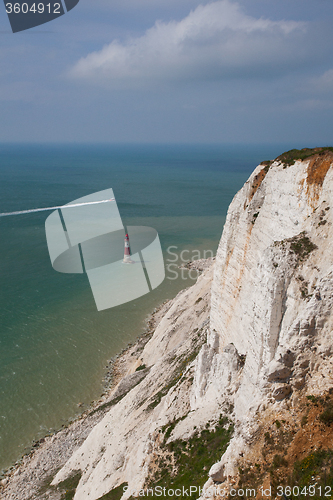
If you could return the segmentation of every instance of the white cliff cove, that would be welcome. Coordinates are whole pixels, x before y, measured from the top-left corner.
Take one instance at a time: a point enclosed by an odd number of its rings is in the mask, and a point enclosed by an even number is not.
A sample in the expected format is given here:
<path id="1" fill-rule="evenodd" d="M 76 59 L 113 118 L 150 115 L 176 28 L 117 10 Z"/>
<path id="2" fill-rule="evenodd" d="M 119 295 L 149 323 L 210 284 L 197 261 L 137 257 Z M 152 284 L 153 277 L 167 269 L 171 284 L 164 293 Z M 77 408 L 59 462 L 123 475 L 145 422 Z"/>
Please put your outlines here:
<path id="1" fill-rule="evenodd" d="M 256 461 L 259 480 L 268 485 L 271 477 L 263 467 L 269 459 L 263 451 L 264 443 L 270 443 L 272 455 L 277 456 L 266 434 L 278 417 L 291 429 L 289 447 L 303 429 L 297 423 L 303 413 L 302 399 L 308 394 L 315 398 L 327 393 L 333 386 L 332 304 L 333 300 L 333 152 L 319 149 L 309 152 L 308 158 L 294 161 L 282 156 L 273 162 L 259 165 L 231 203 L 215 261 L 206 263 L 196 284 L 165 305 L 157 315 L 155 332 L 145 344 L 131 351 L 124 376 L 108 398 L 98 421 L 86 438 L 72 446 L 70 455 L 56 461 L 48 460 L 57 437 L 49 438 L 4 482 L 1 499 L 61 498 L 61 484 L 76 474 L 78 478 L 73 493 L 74 500 L 96 500 L 125 484 L 129 489 L 119 495 L 124 499 L 161 479 L 158 472 L 162 459 L 170 465 L 168 477 L 175 478 L 180 471 L 170 443 L 189 441 L 195 435 L 197 439 L 221 425 L 230 430 L 230 422 L 234 423 L 234 432 L 227 446 L 210 463 L 207 457 L 206 482 L 202 496 L 208 498 L 213 497 L 212 488 L 217 485 L 229 488 L 240 483 L 240 467 L 247 463 L 250 470 Z M 31 472 L 39 467 L 44 471 L 42 475 L 52 476 L 42 494 Z M 293 457 L 301 458 L 311 449 L 304 444 L 298 455 L 296 443 Z M 326 427 L 322 432 L 329 447 L 333 440 Z M 185 449 L 187 456 L 191 457 L 190 448 Z"/>

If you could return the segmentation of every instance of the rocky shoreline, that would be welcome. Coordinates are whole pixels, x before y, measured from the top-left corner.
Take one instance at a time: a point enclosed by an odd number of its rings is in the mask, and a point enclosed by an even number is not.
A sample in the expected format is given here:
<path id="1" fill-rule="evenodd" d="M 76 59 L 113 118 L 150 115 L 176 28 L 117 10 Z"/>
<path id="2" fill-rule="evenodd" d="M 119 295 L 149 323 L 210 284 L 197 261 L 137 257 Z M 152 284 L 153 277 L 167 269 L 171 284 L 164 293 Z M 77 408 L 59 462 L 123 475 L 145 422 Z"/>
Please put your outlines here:
<path id="1" fill-rule="evenodd" d="M 100 398 L 92 402 L 90 406 L 81 414 L 74 419 L 69 421 L 54 433 L 48 434 L 32 444 L 30 451 L 4 472 L 0 481 L 0 490 L 1 498 L 12 498 L 5 491 L 5 487 L 20 477 L 25 478 L 27 489 L 35 490 L 43 486 L 48 477 L 53 477 L 73 453 L 84 441 L 96 424 L 102 419 L 118 396 L 115 390 L 119 383 L 127 374 L 135 359 L 137 359 L 154 332 L 158 322 L 168 309 L 168 305 L 173 300 L 167 300 L 154 310 L 146 319 L 146 327 L 143 333 L 138 337 L 134 343 L 130 343 L 113 358 L 109 360 L 103 381 L 104 391 Z M 142 370 L 138 370 L 138 380 Z M 127 386 L 122 390 L 130 390 Z"/>
<path id="2" fill-rule="evenodd" d="M 61 429 L 40 439 L 32 445 L 31 450 L 6 471 L 0 482 L 0 497 L 4 500 L 21 500 L 51 498 L 55 500 L 61 499 L 61 494 L 54 490 L 51 496 L 44 496 L 52 479 L 67 461 L 84 442 L 92 430 L 104 417 L 115 404 L 144 378 L 148 370 L 139 358 L 141 354 L 147 344 L 154 334 L 157 326 L 177 299 L 186 289 L 179 292 L 175 298 L 164 302 L 147 317 L 145 330 L 134 343 L 130 343 L 118 354 L 113 358 L 109 360 L 103 381 L 104 385 L 104 392 L 99 399 L 95 401 L 81 414 L 74 420 L 63 425 Z M 199 275 L 213 263 L 214 259 L 200 259 L 200 261 L 186 263 L 186 269 L 195 269 Z"/>

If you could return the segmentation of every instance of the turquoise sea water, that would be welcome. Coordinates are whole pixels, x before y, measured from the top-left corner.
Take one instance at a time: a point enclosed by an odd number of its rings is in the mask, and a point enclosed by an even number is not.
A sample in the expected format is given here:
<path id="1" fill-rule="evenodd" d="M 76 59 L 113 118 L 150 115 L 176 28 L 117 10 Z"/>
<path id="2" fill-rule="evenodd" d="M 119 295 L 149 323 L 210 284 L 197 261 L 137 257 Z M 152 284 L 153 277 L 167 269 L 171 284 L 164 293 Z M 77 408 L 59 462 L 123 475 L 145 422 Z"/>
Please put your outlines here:
<path id="1" fill-rule="evenodd" d="M 175 274 L 167 271 L 165 281 L 153 292 L 136 300 L 109 310 L 97 312 L 86 276 L 56 273 L 51 267 L 45 237 L 44 225 L 48 212 L 0 218 L 0 470 L 9 466 L 22 455 L 32 442 L 79 414 L 79 403 L 87 405 L 101 394 L 106 362 L 142 332 L 146 315 L 162 302 L 193 282 L 186 274 L 175 279 Z M 123 222 L 129 225 L 149 225 L 159 232 L 166 265 L 184 250 L 188 250 L 185 258 L 215 252 L 221 235 L 227 208 L 234 195 L 260 161 L 273 158 L 286 149 L 280 146 L 137 146 L 133 145 L 111 146 L 50 146 L 0 145 L 0 212 L 12 211 L 66 204 L 75 199 L 103 189 L 113 188 Z"/>

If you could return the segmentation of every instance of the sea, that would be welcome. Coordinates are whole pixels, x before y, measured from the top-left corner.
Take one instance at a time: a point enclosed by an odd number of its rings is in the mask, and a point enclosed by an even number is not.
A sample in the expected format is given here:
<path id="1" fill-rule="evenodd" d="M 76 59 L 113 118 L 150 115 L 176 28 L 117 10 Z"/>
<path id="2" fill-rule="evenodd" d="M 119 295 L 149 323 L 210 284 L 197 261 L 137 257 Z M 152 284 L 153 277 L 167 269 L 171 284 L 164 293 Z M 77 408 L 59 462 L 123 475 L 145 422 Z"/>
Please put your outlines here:
<path id="1" fill-rule="evenodd" d="M 33 442 L 58 429 L 76 417 L 101 395 L 108 361 L 139 336 L 144 331 L 148 314 L 166 300 L 174 297 L 179 291 L 195 282 L 197 275 L 177 268 L 189 260 L 215 255 L 229 204 L 255 167 L 262 161 L 274 158 L 289 148 L 284 145 L 79 145 L 53 145 L 0 144 L 0 213 L 62 205 L 95 192 L 112 187 L 124 225 L 152 226 L 159 233 L 166 269 L 166 278 L 155 290 L 130 302 L 98 313 L 86 274 L 61 274 L 52 269 L 45 237 L 45 220 L 49 213 L 41 212 L 0 218 L 0 474 L 30 450 Z"/>

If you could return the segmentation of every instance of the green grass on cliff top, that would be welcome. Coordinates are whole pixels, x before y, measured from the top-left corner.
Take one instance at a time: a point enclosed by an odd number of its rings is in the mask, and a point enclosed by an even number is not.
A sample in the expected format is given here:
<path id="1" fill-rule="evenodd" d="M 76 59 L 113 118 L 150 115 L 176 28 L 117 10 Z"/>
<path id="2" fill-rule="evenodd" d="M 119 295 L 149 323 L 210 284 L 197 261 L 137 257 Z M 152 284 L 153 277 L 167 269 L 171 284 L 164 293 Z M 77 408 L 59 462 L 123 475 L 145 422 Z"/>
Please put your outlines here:
<path id="1" fill-rule="evenodd" d="M 289 165 L 293 165 L 296 160 L 304 160 L 316 154 L 323 155 L 328 151 L 333 152 L 333 147 L 320 147 L 316 148 L 304 148 L 300 150 L 296 149 L 293 149 L 282 154 L 274 160 L 279 160 L 283 163 Z"/>

